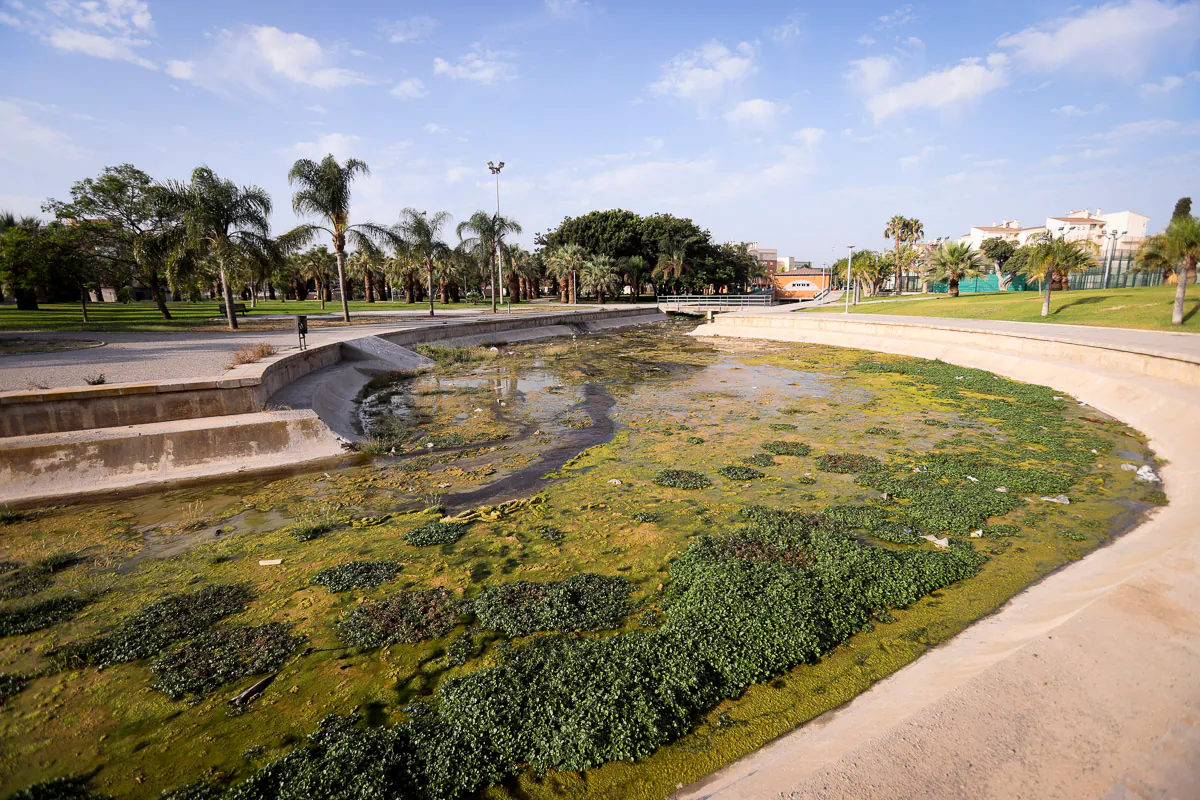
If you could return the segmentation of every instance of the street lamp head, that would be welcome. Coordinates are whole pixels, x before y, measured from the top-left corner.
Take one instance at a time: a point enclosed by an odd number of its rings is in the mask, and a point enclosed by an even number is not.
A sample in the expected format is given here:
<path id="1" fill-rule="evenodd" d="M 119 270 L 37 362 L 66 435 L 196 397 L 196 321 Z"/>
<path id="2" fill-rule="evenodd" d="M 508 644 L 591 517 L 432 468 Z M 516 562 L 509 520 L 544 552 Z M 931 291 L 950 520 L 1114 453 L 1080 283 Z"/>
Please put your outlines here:
<path id="1" fill-rule="evenodd" d="M 490 161 L 488 163 L 488 167 L 492 174 L 497 175 L 499 174 L 501 170 L 505 165 L 502 160 L 498 165 Z"/>

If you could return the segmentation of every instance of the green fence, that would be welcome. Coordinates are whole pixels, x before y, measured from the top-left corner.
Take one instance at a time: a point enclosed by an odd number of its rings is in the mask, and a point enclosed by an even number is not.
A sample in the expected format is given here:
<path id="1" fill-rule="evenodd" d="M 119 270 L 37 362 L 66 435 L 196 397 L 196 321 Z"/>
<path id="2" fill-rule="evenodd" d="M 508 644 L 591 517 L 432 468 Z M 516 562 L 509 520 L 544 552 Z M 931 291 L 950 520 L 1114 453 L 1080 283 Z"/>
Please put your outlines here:
<path id="1" fill-rule="evenodd" d="M 1072 290 L 1084 289 L 1123 288 L 1161 285 L 1164 279 L 1163 270 L 1143 271 L 1134 271 L 1134 259 L 1132 254 L 1122 254 L 1101 259 L 1099 266 L 1084 272 L 1071 274 L 1068 278 L 1068 288 Z M 1042 288 L 1039 282 L 1029 282 L 1021 275 L 1014 273 L 1005 288 L 1001 288 L 1001 276 L 993 273 L 975 278 L 968 278 L 959 283 L 960 294 L 1008 291 L 1038 291 Z M 933 283 L 930 288 L 933 293 L 948 293 L 948 283 Z M 906 291 L 920 291 L 920 287 L 909 282 Z"/>

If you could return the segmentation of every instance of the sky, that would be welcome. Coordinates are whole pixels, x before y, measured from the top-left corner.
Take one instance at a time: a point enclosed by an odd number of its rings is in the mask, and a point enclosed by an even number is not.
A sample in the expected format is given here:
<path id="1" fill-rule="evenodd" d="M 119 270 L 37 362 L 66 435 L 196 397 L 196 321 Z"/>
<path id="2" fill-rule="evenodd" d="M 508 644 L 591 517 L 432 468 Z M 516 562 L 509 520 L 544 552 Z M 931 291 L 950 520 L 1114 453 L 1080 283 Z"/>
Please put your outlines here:
<path id="1" fill-rule="evenodd" d="M 296 158 L 360 157 L 373 172 L 354 186 L 353 219 L 393 223 L 403 207 L 449 211 L 458 222 L 479 209 L 495 209 L 495 185 L 486 163 L 501 160 L 500 209 L 524 225 L 523 245 L 567 216 L 609 207 L 690 216 L 719 241 L 750 241 L 820 265 L 848 246 L 883 248 L 885 223 L 894 213 L 921 219 L 928 237 L 963 235 L 971 227 L 1014 217 L 1028 225 L 1084 207 L 1146 214 L 1152 232 L 1161 229 L 1178 196 L 1200 194 L 1200 0 L 1121 0 L 1111 3 L 1005 0 L 961 2 L 609 2 L 605 0 L 527 0 L 504 2 L 298 2 L 294 0 L 0 0 L 0 209 L 35 214 L 47 197 L 66 198 L 72 183 L 117 163 L 132 163 L 158 179 L 184 179 L 201 163 L 241 184 L 258 184 L 274 197 L 273 227 L 280 233 L 295 223 L 286 173 Z"/>

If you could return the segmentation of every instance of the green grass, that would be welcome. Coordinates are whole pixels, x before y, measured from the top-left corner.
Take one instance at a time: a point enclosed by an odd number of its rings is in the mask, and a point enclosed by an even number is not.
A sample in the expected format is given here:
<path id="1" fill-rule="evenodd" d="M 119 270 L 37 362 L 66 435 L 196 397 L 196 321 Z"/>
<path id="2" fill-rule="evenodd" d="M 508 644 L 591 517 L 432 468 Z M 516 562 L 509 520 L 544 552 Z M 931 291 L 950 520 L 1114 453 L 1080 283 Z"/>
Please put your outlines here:
<path id="1" fill-rule="evenodd" d="M 1044 318 L 1040 315 L 1043 296 L 1037 292 L 1016 292 L 1000 294 L 967 295 L 956 298 L 941 296 L 936 299 L 900 300 L 866 304 L 852 307 L 852 313 L 926 316 L 930 317 L 1055 323 L 1155 330 L 1166 330 L 1200 333 L 1200 290 L 1189 286 L 1185 307 L 1185 320 L 1182 326 L 1171 325 L 1170 320 L 1175 286 L 1161 286 L 1121 289 L 1064 291 L 1052 294 L 1051 314 Z"/>
<path id="2" fill-rule="evenodd" d="M 196 329 L 208 327 L 224 328 L 224 318 L 219 314 L 217 301 L 167 303 L 173 320 L 164 320 L 153 302 L 88 304 L 89 324 L 83 324 L 79 305 L 75 303 L 45 303 L 36 311 L 21 311 L 10 305 L 0 305 L 0 331 L 36 330 L 95 331 Z M 267 321 L 263 317 L 285 314 L 322 314 L 320 301 L 260 301 L 252 310 L 247 301 L 247 314 L 238 316 L 239 323 L 257 328 L 268 327 L 291 328 L 291 320 Z M 352 313 L 391 311 L 423 311 L 428 309 L 428 303 L 410 304 L 395 302 L 378 302 L 352 301 L 349 305 Z M 444 305 L 435 301 L 435 310 L 491 307 L 488 303 L 461 303 Z M 340 311 L 340 303 L 327 301 L 325 313 L 334 314 Z M 528 307 L 527 303 L 517 307 Z"/>

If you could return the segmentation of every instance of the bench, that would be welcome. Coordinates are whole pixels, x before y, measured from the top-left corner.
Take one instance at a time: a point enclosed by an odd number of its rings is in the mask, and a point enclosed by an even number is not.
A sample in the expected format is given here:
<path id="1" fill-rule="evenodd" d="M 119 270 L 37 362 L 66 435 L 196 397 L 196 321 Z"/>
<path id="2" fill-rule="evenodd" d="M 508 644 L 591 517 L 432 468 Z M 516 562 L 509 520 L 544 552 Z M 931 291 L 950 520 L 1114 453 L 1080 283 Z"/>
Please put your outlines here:
<path id="1" fill-rule="evenodd" d="M 247 306 L 243 303 L 233 303 L 233 309 L 235 314 L 240 314 L 245 315 L 247 312 Z M 226 315 L 226 306 L 223 304 L 219 304 L 219 313 L 222 317 Z"/>

